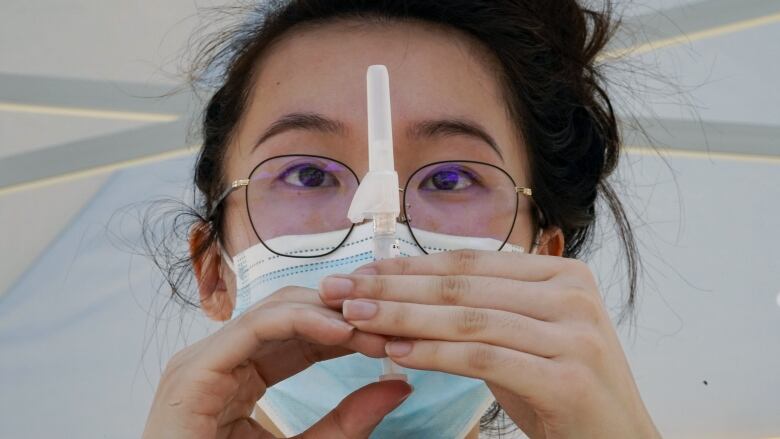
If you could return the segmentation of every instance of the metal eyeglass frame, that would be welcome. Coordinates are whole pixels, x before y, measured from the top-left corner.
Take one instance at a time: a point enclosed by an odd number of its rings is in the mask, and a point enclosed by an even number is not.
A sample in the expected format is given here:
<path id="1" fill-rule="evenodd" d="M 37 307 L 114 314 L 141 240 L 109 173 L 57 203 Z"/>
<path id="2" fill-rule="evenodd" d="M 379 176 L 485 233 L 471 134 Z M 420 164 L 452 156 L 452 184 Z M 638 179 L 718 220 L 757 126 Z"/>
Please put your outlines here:
<path id="1" fill-rule="evenodd" d="M 503 173 L 512 183 L 516 194 L 515 207 L 512 223 L 507 234 L 498 250 L 502 249 L 506 244 L 514 228 L 519 208 L 519 195 L 527 196 L 538 212 L 538 207 L 533 197 L 533 192 L 531 188 L 518 186 L 510 174 L 503 169 L 493 164 L 471 160 L 446 160 L 428 163 L 420 167 L 411 174 L 403 188 L 397 188 L 403 194 L 402 201 L 402 211 L 398 221 L 405 224 L 416 244 L 426 255 L 428 251 L 420 244 L 412 229 L 410 222 L 406 215 L 406 197 L 408 186 L 416 174 L 427 167 L 447 163 L 471 163 L 489 166 Z M 248 178 L 234 180 L 220 195 L 211 207 L 208 217 L 210 222 L 216 210 L 229 195 L 240 188 L 247 188 L 255 171 L 266 162 L 283 157 L 309 157 L 322 159 L 334 162 L 342 166 L 352 174 L 359 186 L 360 180 L 357 175 L 349 166 L 342 162 L 325 156 L 306 154 L 285 154 L 271 157 L 264 160 L 255 166 L 250 172 Z M 336 251 L 346 242 L 356 224 L 352 224 L 342 241 L 335 247 L 326 253 L 314 255 L 291 255 L 277 252 L 269 247 L 260 236 L 249 214 L 253 232 L 266 249 L 279 256 L 297 258 L 310 258 L 326 256 Z M 250 212 L 249 197 L 245 193 L 245 202 L 248 214 Z"/>

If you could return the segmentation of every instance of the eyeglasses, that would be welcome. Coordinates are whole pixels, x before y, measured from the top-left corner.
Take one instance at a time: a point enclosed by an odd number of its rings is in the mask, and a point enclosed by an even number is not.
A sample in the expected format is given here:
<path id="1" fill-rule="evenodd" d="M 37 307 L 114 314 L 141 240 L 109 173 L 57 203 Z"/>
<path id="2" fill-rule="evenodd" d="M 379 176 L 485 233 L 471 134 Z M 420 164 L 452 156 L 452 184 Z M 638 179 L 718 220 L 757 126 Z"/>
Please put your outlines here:
<path id="1" fill-rule="evenodd" d="M 296 154 L 277 156 L 264 160 L 253 169 L 248 178 L 233 181 L 211 206 L 210 219 L 228 195 L 241 188 L 246 188 L 246 206 L 253 229 L 257 237 L 269 251 L 282 256 L 306 258 L 323 256 L 333 252 L 345 242 L 354 227 L 346 215 L 359 183 L 357 175 L 345 163 L 322 156 Z M 405 223 L 417 245 L 426 253 L 434 249 L 429 232 L 461 236 L 492 238 L 501 243 L 496 250 L 500 250 L 507 242 L 515 225 L 522 198 L 533 204 L 532 189 L 518 186 L 507 172 L 493 164 L 467 160 L 449 160 L 426 164 L 412 173 L 402 189 L 402 205 L 400 222 Z M 290 241 L 273 239 L 284 236 L 319 234 L 317 250 L 301 255 L 282 244 Z"/>

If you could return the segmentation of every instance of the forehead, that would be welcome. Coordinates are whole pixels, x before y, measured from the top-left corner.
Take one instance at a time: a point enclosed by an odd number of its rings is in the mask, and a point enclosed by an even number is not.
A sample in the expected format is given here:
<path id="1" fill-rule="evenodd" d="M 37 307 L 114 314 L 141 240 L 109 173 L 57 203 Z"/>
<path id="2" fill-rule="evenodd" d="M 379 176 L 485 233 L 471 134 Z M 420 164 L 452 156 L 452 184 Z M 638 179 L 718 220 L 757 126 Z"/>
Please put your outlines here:
<path id="1" fill-rule="evenodd" d="M 495 73 L 496 65 L 479 43 L 456 30 L 419 22 L 396 22 L 374 23 L 364 21 L 340 20 L 324 24 L 295 29 L 274 44 L 258 61 L 258 68 L 249 101 L 237 136 L 239 154 L 249 154 L 259 135 L 272 123 L 283 115 L 295 112 L 320 113 L 342 121 L 348 126 L 353 140 L 364 148 L 367 137 L 366 70 L 372 64 L 385 64 L 389 70 L 395 146 L 403 142 L 404 127 L 412 121 L 440 117 L 466 117 L 479 123 L 503 145 L 516 145 L 517 141 Z"/>

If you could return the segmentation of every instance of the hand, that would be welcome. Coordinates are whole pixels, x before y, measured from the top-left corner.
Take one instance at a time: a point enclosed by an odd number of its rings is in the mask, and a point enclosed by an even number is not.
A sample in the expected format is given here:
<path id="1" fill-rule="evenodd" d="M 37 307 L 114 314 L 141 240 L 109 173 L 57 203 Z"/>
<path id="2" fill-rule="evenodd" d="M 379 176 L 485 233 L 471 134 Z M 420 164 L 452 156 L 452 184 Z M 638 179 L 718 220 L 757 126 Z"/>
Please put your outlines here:
<path id="1" fill-rule="evenodd" d="M 660 438 L 642 402 L 618 338 L 610 321 L 590 270 L 584 263 L 575 260 L 549 256 L 463 250 L 416 257 L 390 259 L 371 263 L 346 276 L 331 276 L 322 282 L 320 295 L 325 303 L 336 309 L 342 308 L 345 319 L 362 331 L 409 339 L 387 343 L 386 352 L 396 363 L 409 368 L 440 371 L 484 380 L 512 420 L 531 438 Z"/>
<path id="2" fill-rule="evenodd" d="M 267 299 L 257 304 L 213 334 L 180 351 L 171 358 L 161 378 L 146 425 L 143 438 L 187 439 L 240 438 L 271 438 L 275 437 L 250 417 L 256 402 L 274 384 L 305 369 L 315 362 L 357 352 L 374 357 L 384 357 L 385 337 L 360 331 L 344 321 L 341 314 L 324 306 L 314 290 L 296 287 L 283 288 Z M 403 381 L 387 381 L 368 385 L 350 394 L 328 415 L 298 438 L 366 438 L 385 415 L 394 409 L 409 395 L 411 388 Z"/>

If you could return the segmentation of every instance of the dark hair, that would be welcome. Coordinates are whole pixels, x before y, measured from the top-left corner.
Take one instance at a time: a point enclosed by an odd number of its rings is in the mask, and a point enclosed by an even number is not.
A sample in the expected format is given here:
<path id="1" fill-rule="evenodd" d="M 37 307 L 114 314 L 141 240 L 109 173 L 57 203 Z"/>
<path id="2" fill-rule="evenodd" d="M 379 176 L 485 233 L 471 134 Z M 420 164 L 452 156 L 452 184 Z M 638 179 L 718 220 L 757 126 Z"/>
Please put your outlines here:
<path id="1" fill-rule="evenodd" d="M 295 27 L 349 19 L 373 21 L 413 21 L 437 24 L 456 29 L 481 43 L 499 64 L 498 80 L 503 90 L 508 110 L 527 144 L 534 195 L 544 226 L 559 226 L 565 238 L 564 257 L 586 257 L 593 239 L 598 197 L 612 214 L 625 257 L 628 291 L 618 323 L 634 311 L 639 265 L 639 257 L 632 230 L 622 205 L 608 179 L 618 163 L 621 143 L 616 116 L 609 98 L 598 57 L 616 30 L 610 1 L 599 2 L 601 9 L 595 10 L 575 0 L 459 0 L 455 1 L 353 0 L 290 0 L 253 3 L 248 10 L 240 9 L 249 20 L 222 31 L 200 48 L 191 77 L 196 84 L 210 83 L 216 90 L 203 111 L 200 130 L 203 144 L 196 162 L 194 182 L 200 193 L 192 214 L 195 222 L 208 225 L 207 237 L 193 253 L 193 258 L 198 258 L 214 247 L 221 238 L 223 211 L 219 208 L 211 215 L 208 209 L 226 185 L 223 173 L 226 145 L 230 143 L 246 106 L 259 57 L 278 39 Z M 157 262 L 165 274 L 174 296 L 193 304 L 182 291 L 183 270 L 191 274 L 191 258 L 183 257 L 174 264 Z M 505 415 L 497 403 L 481 418 L 480 429 L 491 429 L 494 420 Z"/>

